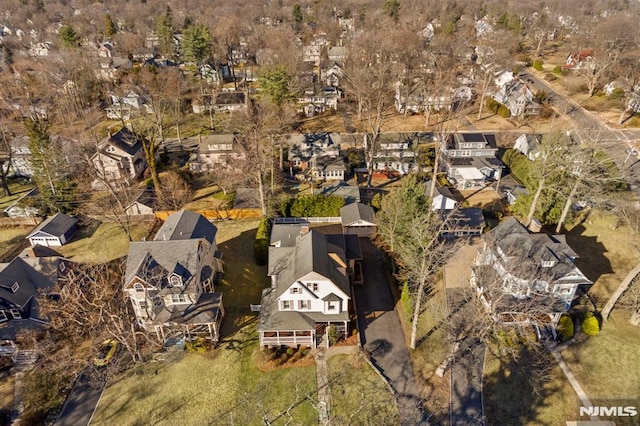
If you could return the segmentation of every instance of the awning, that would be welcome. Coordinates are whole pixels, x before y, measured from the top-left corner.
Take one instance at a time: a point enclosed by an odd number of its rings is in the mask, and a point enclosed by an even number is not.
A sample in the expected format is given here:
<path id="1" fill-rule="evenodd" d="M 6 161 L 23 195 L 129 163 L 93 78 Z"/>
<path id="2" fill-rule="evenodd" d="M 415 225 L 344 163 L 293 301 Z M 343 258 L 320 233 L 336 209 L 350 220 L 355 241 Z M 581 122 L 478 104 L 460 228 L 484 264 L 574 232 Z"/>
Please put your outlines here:
<path id="1" fill-rule="evenodd" d="M 467 180 L 483 180 L 485 179 L 485 175 L 476 168 L 460 168 L 459 167 L 458 172 L 462 179 Z"/>

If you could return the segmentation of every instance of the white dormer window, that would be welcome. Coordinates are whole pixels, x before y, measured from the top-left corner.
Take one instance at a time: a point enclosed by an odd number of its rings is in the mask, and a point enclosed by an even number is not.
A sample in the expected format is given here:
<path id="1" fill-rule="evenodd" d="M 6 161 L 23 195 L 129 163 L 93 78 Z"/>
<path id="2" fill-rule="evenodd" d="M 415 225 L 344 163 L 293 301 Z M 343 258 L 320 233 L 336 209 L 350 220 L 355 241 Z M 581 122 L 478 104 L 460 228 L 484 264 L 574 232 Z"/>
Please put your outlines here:
<path id="1" fill-rule="evenodd" d="M 11 291 L 14 293 L 15 293 L 19 290 L 20 286 L 18 282 L 14 282 L 11 287 Z"/>
<path id="2" fill-rule="evenodd" d="M 179 276 L 174 275 L 169 278 L 170 285 L 175 287 L 179 287 L 182 285 L 182 281 Z"/>
<path id="3" fill-rule="evenodd" d="M 15 309 L 10 309 L 10 312 L 14 320 L 15 319 L 22 319 L 22 317 L 19 310 Z"/>
<path id="4" fill-rule="evenodd" d="M 557 261 L 542 261 L 542 267 L 545 268 L 550 268 L 555 266 L 556 262 Z"/>
<path id="5" fill-rule="evenodd" d="M 59 265 L 59 268 L 60 272 L 64 272 L 66 270 L 66 266 L 65 264 L 61 262 Z"/>
<path id="6" fill-rule="evenodd" d="M 171 296 L 171 300 L 172 304 L 184 304 L 189 303 L 189 302 L 186 295 L 184 294 L 172 294 Z"/>
<path id="7" fill-rule="evenodd" d="M 5 310 L 0 310 L 0 323 L 8 320 L 8 318 Z"/>

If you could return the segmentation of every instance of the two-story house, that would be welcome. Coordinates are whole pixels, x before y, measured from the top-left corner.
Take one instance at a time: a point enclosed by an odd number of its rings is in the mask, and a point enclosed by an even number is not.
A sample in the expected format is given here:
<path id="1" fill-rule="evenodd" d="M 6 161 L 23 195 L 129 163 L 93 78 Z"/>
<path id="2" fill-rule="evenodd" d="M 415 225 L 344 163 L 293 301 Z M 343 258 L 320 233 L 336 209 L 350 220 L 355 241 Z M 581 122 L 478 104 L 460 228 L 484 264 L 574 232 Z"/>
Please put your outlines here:
<path id="1" fill-rule="evenodd" d="M 498 150 L 495 135 L 479 133 L 455 133 L 448 138 L 442 148 L 443 158 L 442 169 L 446 172 L 449 179 L 456 184 L 458 189 L 463 189 L 483 187 L 488 181 L 499 179 L 504 164 L 495 156 Z"/>
<path id="2" fill-rule="evenodd" d="M 291 145 L 288 152 L 288 160 L 291 174 L 294 168 L 304 171 L 308 169 L 314 179 L 343 180 L 346 169 L 343 160 L 340 155 L 340 151 L 341 135 L 336 133 L 320 133 L 316 134 L 307 134 L 291 135 L 287 141 Z"/>
<path id="3" fill-rule="evenodd" d="M 417 158 L 417 154 L 416 150 L 419 143 L 429 140 L 427 134 L 411 133 L 413 134 L 395 133 L 389 133 L 387 134 L 380 134 L 378 138 L 374 143 L 377 145 L 374 151 L 373 164 L 372 168 L 374 172 L 396 173 L 402 175 L 418 170 Z M 370 143 L 369 137 L 365 136 L 364 145 L 366 150 Z M 369 161 L 367 166 L 370 166 Z"/>
<path id="4" fill-rule="evenodd" d="M 38 298 L 49 294 L 53 295 L 56 284 L 66 276 L 70 267 L 70 262 L 48 247 L 36 246 L 25 250 L 22 254 L 8 263 L 0 263 L 0 355 L 15 355 L 18 350 L 20 334 L 25 331 L 36 332 L 45 332 L 47 325 L 47 318 L 40 312 Z"/>
<path id="5" fill-rule="evenodd" d="M 542 107 L 536 101 L 534 96 L 525 83 L 520 79 L 514 76 L 512 72 L 500 72 L 495 79 L 497 90 L 492 94 L 496 101 L 507 106 L 512 116 L 519 117 L 529 115 L 536 115 L 540 114 Z"/>
<path id="6" fill-rule="evenodd" d="M 299 96 L 297 101 L 298 107 L 298 111 L 310 117 L 316 114 L 320 114 L 330 110 L 336 111 L 338 108 L 338 101 L 342 95 L 342 93 L 337 87 L 329 86 L 322 86 L 313 84 L 305 88 Z"/>
<path id="7" fill-rule="evenodd" d="M 229 134 L 213 134 L 204 136 L 199 135 L 196 150 L 189 162 L 190 171 L 206 173 L 210 172 L 216 168 L 234 168 L 234 162 L 236 167 L 239 161 L 243 161 L 246 157 L 240 146 L 238 139 L 239 135 Z"/>
<path id="8" fill-rule="evenodd" d="M 494 318 L 504 323 L 529 323 L 539 327 L 548 325 L 554 330 L 562 313 L 569 309 L 579 286 L 593 284 L 575 265 L 574 261 L 578 256 L 561 235 L 549 235 L 542 233 L 532 233 L 512 217 L 502 222 L 482 237 L 483 243 L 478 252 L 472 274 L 471 282 L 485 307 Z"/>
<path id="9" fill-rule="evenodd" d="M 217 228 L 200 214 L 183 210 L 169 216 L 151 241 L 131 242 L 129 251 L 124 282 L 124 292 L 130 299 L 138 322 L 149 332 L 155 332 L 158 338 L 163 341 L 174 339 L 190 339 L 196 337 L 203 337 L 217 343 L 220 333 L 220 326 L 224 313 L 221 293 L 215 292 L 214 281 L 216 272 L 222 270 L 221 255 L 217 249 L 216 238 Z"/>
<path id="10" fill-rule="evenodd" d="M 260 317 L 258 325 L 261 346 L 328 346 L 331 340 L 329 336 L 343 337 L 348 334 L 351 317 L 351 287 L 350 276 L 353 272 L 355 261 L 362 257 L 357 235 L 324 235 L 301 224 L 275 224 L 270 239 L 268 274 L 271 278 L 271 286 L 262 292 Z"/>
<path id="11" fill-rule="evenodd" d="M 147 164 L 142 143 L 140 139 L 127 128 L 123 127 L 117 132 L 106 137 L 98 146 L 98 151 L 91 158 L 92 163 L 100 181 L 120 181 L 129 182 L 140 177 L 146 168 Z"/>

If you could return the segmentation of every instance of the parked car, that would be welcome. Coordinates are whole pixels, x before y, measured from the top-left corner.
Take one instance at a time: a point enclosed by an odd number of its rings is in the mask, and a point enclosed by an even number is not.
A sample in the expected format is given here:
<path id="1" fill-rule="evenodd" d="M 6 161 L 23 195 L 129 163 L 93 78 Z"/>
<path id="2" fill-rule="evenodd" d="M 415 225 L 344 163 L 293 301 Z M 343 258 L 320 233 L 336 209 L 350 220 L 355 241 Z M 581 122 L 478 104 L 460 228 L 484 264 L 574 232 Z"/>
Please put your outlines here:
<path id="1" fill-rule="evenodd" d="M 102 367 L 107 365 L 110 361 L 115 353 L 117 349 L 118 344 L 116 340 L 112 339 L 108 339 L 103 342 L 98 350 L 99 352 L 97 356 L 93 360 L 94 365 L 98 367 Z"/>

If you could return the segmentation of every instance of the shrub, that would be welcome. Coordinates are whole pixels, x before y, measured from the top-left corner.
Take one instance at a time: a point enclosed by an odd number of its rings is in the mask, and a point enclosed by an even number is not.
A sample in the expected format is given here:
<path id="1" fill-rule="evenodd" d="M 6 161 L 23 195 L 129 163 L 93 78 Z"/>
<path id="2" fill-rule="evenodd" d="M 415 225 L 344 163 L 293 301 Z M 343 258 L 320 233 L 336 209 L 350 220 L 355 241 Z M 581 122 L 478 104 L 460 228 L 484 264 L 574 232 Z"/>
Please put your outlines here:
<path id="1" fill-rule="evenodd" d="M 290 357 L 296 352 L 295 348 L 291 347 L 289 347 L 288 349 L 287 347 L 286 354 Z"/>
<path id="2" fill-rule="evenodd" d="M 560 65 L 556 65 L 553 69 L 552 72 L 557 75 L 562 75 L 562 71 L 563 71 L 561 66 Z"/>
<path id="3" fill-rule="evenodd" d="M 292 363 L 297 361 L 301 359 L 302 358 L 302 354 L 300 352 L 296 352 L 292 357 L 291 355 L 290 362 L 292 362 Z"/>
<path id="4" fill-rule="evenodd" d="M 624 89 L 618 87 L 613 90 L 609 96 L 610 99 L 620 99 L 624 98 L 625 94 L 625 93 Z"/>
<path id="5" fill-rule="evenodd" d="M 541 59 L 537 59 L 533 61 L 533 68 L 537 70 L 538 71 L 542 71 L 543 69 L 543 62 Z"/>
<path id="6" fill-rule="evenodd" d="M 581 330 L 586 334 L 590 336 L 595 336 L 599 333 L 600 327 L 598 319 L 594 316 L 592 312 L 588 312 L 585 316 L 582 322 L 581 326 Z"/>
<path id="7" fill-rule="evenodd" d="M 557 327 L 560 338 L 563 341 L 569 340 L 574 334 L 574 326 L 572 318 L 568 315 L 563 315 L 560 319 Z"/>
<path id="8" fill-rule="evenodd" d="M 511 113 L 507 106 L 501 104 L 498 109 L 497 113 L 500 117 L 505 118 L 509 118 L 511 115 Z"/>
<path id="9" fill-rule="evenodd" d="M 197 338 L 192 341 L 187 342 L 185 346 L 188 351 L 193 352 L 205 352 L 209 349 L 209 345 L 206 339 L 201 338 Z"/>
<path id="10" fill-rule="evenodd" d="M 547 72 L 544 76 L 544 79 L 548 81 L 553 81 L 557 80 L 558 77 L 555 74 Z"/>
<path id="11" fill-rule="evenodd" d="M 371 206 L 377 211 L 381 209 L 381 205 L 382 195 L 380 192 L 377 192 L 373 197 L 371 201 Z"/>
<path id="12" fill-rule="evenodd" d="M 300 197 L 287 199 L 282 202 L 280 206 L 280 211 L 283 216 L 288 217 L 318 217 L 339 216 L 340 208 L 344 206 L 345 201 L 342 197 L 334 196 L 326 196 L 317 194 L 315 195 L 308 195 Z"/>
<path id="13" fill-rule="evenodd" d="M 336 327 L 334 325 L 330 325 L 328 331 L 328 336 L 329 344 L 330 346 L 334 345 L 338 342 L 340 337 Z"/>
<path id="14" fill-rule="evenodd" d="M 411 293 L 408 286 L 408 282 L 404 282 L 401 293 L 401 301 L 403 309 L 406 315 L 409 316 L 412 314 L 413 302 Z"/>
<path id="15" fill-rule="evenodd" d="M 495 113 L 497 113 L 500 106 L 500 102 L 499 104 L 494 98 L 490 97 L 488 97 L 485 102 L 485 106 L 491 111 Z"/>
<path id="16" fill-rule="evenodd" d="M 270 232 L 270 223 L 269 219 L 265 217 L 260 222 L 256 234 L 254 246 L 254 257 L 257 264 L 261 266 L 266 265 L 268 257 L 269 238 Z"/>

